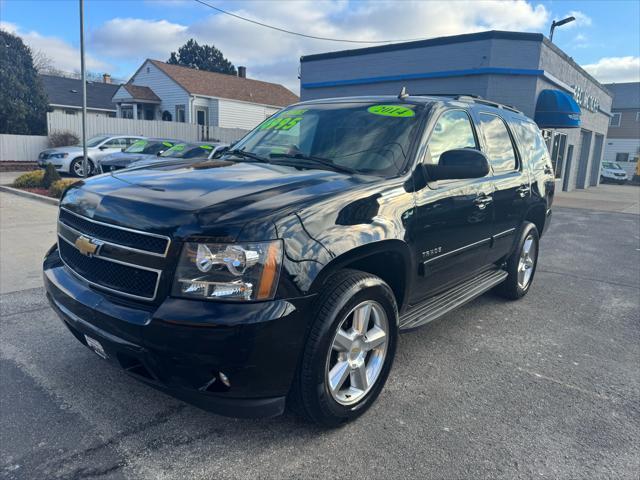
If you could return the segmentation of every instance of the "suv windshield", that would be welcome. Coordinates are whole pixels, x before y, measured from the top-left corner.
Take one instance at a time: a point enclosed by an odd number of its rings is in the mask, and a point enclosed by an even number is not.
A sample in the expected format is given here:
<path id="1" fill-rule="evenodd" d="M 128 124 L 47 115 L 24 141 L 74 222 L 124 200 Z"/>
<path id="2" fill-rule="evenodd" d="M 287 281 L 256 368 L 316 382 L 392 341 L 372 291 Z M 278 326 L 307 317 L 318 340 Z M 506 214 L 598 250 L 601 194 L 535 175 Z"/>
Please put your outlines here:
<path id="1" fill-rule="evenodd" d="M 605 168 L 621 170 L 622 169 L 619 164 L 618 164 L 614 162 L 603 162 L 602 165 Z"/>
<path id="2" fill-rule="evenodd" d="M 165 150 L 173 145 L 171 142 L 161 141 L 138 140 L 129 147 L 124 150 L 125 153 L 137 153 L 150 154 L 152 155 Z"/>
<path id="3" fill-rule="evenodd" d="M 204 145 L 180 143 L 175 145 L 161 154 L 160 157 L 181 158 L 187 159 L 200 158 L 207 158 L 211 152 L 215 147 L 214 145 Z"/>
<path id="4" fill-rule="evenodd" d="M 417 130 L 422 105 L 389 103 L 345 103 L 305 105 L 284 109 L 266 120 L 239 142 L 227 156 L 236 155 L 248 160 L 308 167 L 324 168 L 384 176 L 392 176 L 399 173 L 406 161 L 411 141 Z"/>

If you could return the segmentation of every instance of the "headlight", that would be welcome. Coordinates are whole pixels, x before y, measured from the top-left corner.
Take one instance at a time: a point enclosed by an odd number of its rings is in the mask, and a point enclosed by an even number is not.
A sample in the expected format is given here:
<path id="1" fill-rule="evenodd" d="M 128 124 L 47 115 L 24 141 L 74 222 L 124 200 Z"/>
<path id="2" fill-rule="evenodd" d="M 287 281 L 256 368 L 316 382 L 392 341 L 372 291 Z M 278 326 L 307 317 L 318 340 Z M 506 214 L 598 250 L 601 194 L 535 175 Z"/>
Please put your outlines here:
<path id="1" fill-rule="evenodd" d="M 50 155 L 50 158 L 64 158 L 68 157 L 69 154 L 67 153 L 56 153 L 58 154 L 54 154 Z"/>
<path id="2" fill-rule="evenodd" d="M 269 242 L 234 244 L 227 244 L 188 242 L 184 245 L 176 272 L 172 292 L 174 296 L 193 298 L 243 301 L 254 300 L 264 300 L 273 298 L 277 287 L 282 257 L 282 240 L 274 240 Z"/>

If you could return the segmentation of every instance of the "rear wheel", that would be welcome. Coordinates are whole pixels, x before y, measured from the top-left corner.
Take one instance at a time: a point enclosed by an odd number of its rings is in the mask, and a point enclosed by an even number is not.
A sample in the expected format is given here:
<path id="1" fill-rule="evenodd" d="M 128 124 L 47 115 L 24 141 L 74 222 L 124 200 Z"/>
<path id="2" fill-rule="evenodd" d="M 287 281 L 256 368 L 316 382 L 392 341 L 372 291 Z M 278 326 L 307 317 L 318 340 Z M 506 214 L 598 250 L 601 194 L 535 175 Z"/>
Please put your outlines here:
<path id="1" fill-rule="evenodd" d="M 84 177 L 83 162 L 83 157 L 78 157 L 71 162 L 70 169 L 70 173 L 77 177 Z M 88 176 L 94 175 L 95 171 L 93 162 L 89 159 L 87 159 L 88 165 L 88 172 L 89 170 Z"/>
<path id="2" fill-rule="evenodd" d="M 345 270 L 335 275 L 325 283 L 328 287 L 318 300 L 317 307 L 318 313 L 311 327 L 290 397 L 292 407 L 309 420 L 327 426 L 337 426 L 360 416 L 372 405 L 382 389 L 390 370 L 395 353 L 397 337 L 397 309 L 393 293 L 387 284 L 376 276 L 353 270 Z"/>
<path id="3" fill-rule="evenodd" d="M 539 245 L 539 235 L 537 229 L 533 223 L 525 222 L 521 231 L 520 238 L 516 247 L 507 261 L 507 268 L 508 276 L 505 281 L 496 287 L 496 291 L 506 298 L 513 299 L 518 299 L 523 297 L 528 292 L 533 280 L 535 273 L 537 264 Z"/>

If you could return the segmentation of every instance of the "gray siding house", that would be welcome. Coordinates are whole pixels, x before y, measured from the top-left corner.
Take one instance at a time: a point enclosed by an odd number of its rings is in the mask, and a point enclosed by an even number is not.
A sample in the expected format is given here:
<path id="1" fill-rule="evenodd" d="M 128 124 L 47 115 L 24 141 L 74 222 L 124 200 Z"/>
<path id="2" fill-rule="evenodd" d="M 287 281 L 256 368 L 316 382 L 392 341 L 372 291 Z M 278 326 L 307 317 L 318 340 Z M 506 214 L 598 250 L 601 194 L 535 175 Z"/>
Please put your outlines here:
<path id="1" fill-rule="evenodd" d="M 112 98 L 117 110 L 117 117 L 182 122 L 217 127 L 251 129 L 281 108 L 298 101 L 298 97 L 281 85 L 235 76 L 198 70 L 148 59 L 136 72 L 127 84 L 122 84 Z M 240 67 L 239 71 L 244 75 L 246 70 Z"/>
<path id="2" fill-rule="evenodd" d="M 605 86 L 614 94 L 611 120 L 609 125 L 604 157 L 604 161 L 614 161 L 619 163 L 632 177 L 635 171 L 636 165 L 640 158 L 640 82 L 630 82 L 626 83 L 609 84 Z"/>
<path id="3" fill-rule="evenodd" d="M 72 115 L 80 115 L 82 108 L 82 83 L 81 79 L 72 78 L 55 75 L 42 74 L 38 76 L 42 83 L 48 99 L 48 104 L 51 111 L 57 111 Z M 116 117 L 116 108 L 112 102 L 112 97 L 119 87 L 111 82 L 110 75 L 104 74 L 102 82 L 87 81 L 87 113 L 92 116 Z"/>
<path id="4" fill-rule="evenodd" d="M 579 66 L 566 54 L 541 34 L 497 31 L 477 33 L 304 56 L 301 59 L 300 87 L 302 100 L 372 94 L 398 94 L 404 85 L 410 94 L 471 94 L 516 107 L 532 119 L 538 119 L 540 99 L 561 96 L 573 107 L 580 120 L 572 129 L 537 121 L 547 140 L 554 165 L 559 188 L 570 190 L 597 185 L 604 144 L 610 115 L 612 96 L 608 90 Z"/>

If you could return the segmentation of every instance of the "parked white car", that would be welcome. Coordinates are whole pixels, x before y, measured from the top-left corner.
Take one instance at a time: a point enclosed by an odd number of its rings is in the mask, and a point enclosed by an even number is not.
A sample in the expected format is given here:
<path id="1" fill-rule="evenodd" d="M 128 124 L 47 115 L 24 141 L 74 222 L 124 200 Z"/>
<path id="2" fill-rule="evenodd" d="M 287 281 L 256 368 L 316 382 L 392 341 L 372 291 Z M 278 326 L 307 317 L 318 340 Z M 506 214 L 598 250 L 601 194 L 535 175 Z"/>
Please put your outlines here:
<path id="1" fill-rule="evenodd" d="M 623 184 L 628 181 L 628 175 L 626 171 L 618 164 L 614 162 L 602 162 L 600 176 L 601 183 L 609 182 L 613 182 Z"/>
<path id="2" fill-rule="evenodd" d="M 38 161 L 38 165 L 43 168 L 50 163 L 54 165 L 57 171 L 74 175 L 80 177 L 84 175 L 82 162 L 83 156 L 83 150 L 82 145 L 75 145 L 73 146 L 52 148 L 43 151 L 39 154 Z M 145 137 L 126 135 L 102 135 L 91 138 L 87 142 L 87 153 L 89 165 L 89 175 L 95 174 L 97 162 L 104 157 L 128 147 L 138 140 L 142 139 Z"/>

